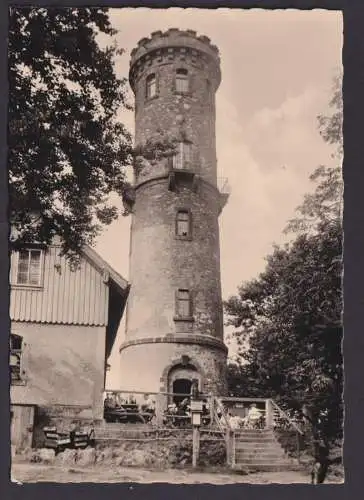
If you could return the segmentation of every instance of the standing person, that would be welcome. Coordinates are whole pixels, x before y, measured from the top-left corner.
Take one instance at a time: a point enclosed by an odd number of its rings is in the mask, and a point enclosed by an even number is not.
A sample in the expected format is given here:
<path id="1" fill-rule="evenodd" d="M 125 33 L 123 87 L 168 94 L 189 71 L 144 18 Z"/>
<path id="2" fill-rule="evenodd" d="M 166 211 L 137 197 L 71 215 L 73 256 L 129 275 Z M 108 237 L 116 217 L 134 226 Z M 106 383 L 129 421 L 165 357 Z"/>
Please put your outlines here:
<path id="1" fill-rule="evenodd" d="M 199 398 L 199 393 L 198 382 L 197 380 L 193 380 L 191 386 L 191 399 L 194 400 L 198 400 Z"/>
<path id="2" fill-rule="evenodd" d="M 249 427 L 254 428 L 258 427 L 259 422 L 262 416 L 261 412 L 257 407 L 255 403 L 254 403 L 250 405 L 250 406 L 247 417 L 246 416 L 246 421 Z"/>

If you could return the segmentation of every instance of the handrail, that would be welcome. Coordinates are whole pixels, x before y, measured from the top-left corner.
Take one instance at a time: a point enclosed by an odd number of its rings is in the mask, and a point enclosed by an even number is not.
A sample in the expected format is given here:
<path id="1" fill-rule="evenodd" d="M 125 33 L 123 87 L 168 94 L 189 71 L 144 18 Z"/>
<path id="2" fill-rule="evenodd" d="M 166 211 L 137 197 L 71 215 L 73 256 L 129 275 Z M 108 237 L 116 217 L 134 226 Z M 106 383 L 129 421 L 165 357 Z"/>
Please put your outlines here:
<path id="1" fill-rule="evenodd" d="M 134 391 L 130 390 L 116 389 L 104 389 L 104 393 L 124 394 L 137 395 L 145 395 L 143 394 L 152 395 L 174 396 L 185 397 L 191 397 L 191 393 L 179 393 L 167 392 L 159 391 L 161 392 L 147 391 L 140 391 L 136 390 Z M 212 396 L 211 394 L 199 393 L 199 397 L 203 399 L 207 399 L 211 397 Z"/>
<path id="2" fill-rule="evenodd" d="M 304 433 L 294 421 L 288 415 L 285 411 L 280 408 L 274 400 L 270 399 L 270 401 L 273 407 L 279 412 L 282 417 L 289 421 L 289 422 L 296 431 L 302 435 L 304 435 Z"/>
<path id="3" fill-rule="evenodd" d="M 224 398 L 214 398 L 214 414 L 215 420 L 217 420 L 222 429 L 222 426 L 219 417 L 218 418 L 217 408 L 219 408 L 225 421 L 226 429 L 224 429 L 224 433 L 227 430 L 231 431 L 232 430 L 223 405 L 220 401 L 221 399 L 223 400 Z"/>
<path id="4" fill-rule="evenodd" d="M 224 434 L 225 433 L 225 429 L 223 427 L 218 416 L 216 409 L 215 409 L 213 413 L 214 415 L 214 419 L 217 424 L 219 431 L 220 432 Z"/>
<path id="5" fill-rule="evenodd" d="M 266 402 L 267 398 L 251 397 L 228 397 L 223 396 L 219 398 L 220 400 L 230 402 L 255 402 L 262 403 Z"/>

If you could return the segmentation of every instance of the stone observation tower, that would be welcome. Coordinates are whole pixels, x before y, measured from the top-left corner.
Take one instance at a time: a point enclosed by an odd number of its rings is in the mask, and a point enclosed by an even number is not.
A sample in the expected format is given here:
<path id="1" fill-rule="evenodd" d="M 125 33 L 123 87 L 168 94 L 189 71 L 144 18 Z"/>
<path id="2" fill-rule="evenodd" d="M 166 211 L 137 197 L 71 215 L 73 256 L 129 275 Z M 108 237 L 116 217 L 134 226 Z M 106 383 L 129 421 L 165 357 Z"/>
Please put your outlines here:
<path id="1" fill-rule="evenodd" d="M 220 274 L 219 230 L 218 217 L 229 195 L 218 187 L 215 139 L 215 94 L 221 79 L 218 49 L 204 36 L 197 36 L 194 31 L 171 30 L 152 33 L 151 38 L 143 38 L 131 54 L 129 80 L 135 96 L 136 147 L 140 149 L 140 157 L 135 169 L 135 200 L 132 218 L 130 252 L 130 277 L 131 287 L 127 306 L 125 343 L 120 346 L 121 377 L 120 385 L 124 390 L 159 391 L 189 393 L 192 380 L 197 380 L 201 391 L 224 394 L 226 390 L 226 361 L 227 349 L 223 342 L 223 319 Z"/>

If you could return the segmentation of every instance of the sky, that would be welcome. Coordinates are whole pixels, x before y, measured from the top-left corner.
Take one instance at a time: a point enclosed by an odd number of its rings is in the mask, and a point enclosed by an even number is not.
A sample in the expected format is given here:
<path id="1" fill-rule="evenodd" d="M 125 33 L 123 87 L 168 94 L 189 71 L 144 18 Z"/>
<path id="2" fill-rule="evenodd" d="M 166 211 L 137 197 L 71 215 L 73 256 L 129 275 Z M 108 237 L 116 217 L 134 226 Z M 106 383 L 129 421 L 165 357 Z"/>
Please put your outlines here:
<path id="1" fill-rule="evenodd" d="M 231 191 L 229 200 L 220 217 L 221 275 L 223 300 L 235 294 L 240 284 L 257 276 L 265 267 L 265 257 L 271 252 L 273 243 L 282 243 L 287 239 L 282 232 L 288 220 L 294 216 L 295 209 L 302 201 L 303 195 L 314 188 L 308 177 L 318 165 L 330 163 L 333 149 L 322 141 L 317 128 L 317 115 L 328 111 L 333 77 L 342 71 L 341 59 L 343 32 L 341 12 L 318 10 L 306 11 L 290 10 L 187 9 L 171 8 L 167 9 L 124 8 L 110 10 L 110 21 L 118 31 L 117 42 L 126 52 L 116 60 L 116 73 L 123 78 L 128 74 L 130 52 L 141 38 L 147 37 L 154 31 L 164 31 L 170 28 L 191 29 L 202 35 L 207 35 L 220 50 L 222 81 L 216 96 L 216 128 L 218 176 L 228 178 Z M 121 217 L 99 236 L 96 249 L 124 278 L 128 279 L 129 269 L 128 261 L 130 218 Z M 123 339 L 125 326 L 122 320 L 110 360 L 111 367 L 106 385 L 116 388 L 120 385 L 118 378 L 118 349 Z M 119 113 L 119 119 L 133 131 L 135 126 L 133 112 Z"/>

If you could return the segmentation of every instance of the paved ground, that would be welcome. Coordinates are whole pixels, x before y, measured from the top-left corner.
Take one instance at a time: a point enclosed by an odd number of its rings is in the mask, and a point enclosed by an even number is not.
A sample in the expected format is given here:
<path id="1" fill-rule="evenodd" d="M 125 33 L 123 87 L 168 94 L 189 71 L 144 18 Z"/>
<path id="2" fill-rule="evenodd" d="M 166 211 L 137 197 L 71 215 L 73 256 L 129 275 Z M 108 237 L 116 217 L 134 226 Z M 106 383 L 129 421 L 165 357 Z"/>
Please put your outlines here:
<path id="1" fill-rule="evenodd" d="M 140 483 L 169 483 L 178 484 L 182 483 L 195 484 L 201 484 L 205 483 L 218 485 L 242 483 L 263 484 L 278 483 L 282 484 L 299 483 L 309 483 L 308 475 L 301 472 L 286 471 L 277 473 L 269 472 L 245 475 L 211 472 L 192 472 L 184 470 L 153 471 L 136 468 L 108 468 L 99 466 L 94 468 L 75 468 L 34 464 L 20 463 L 12 465 L 12 479 L 21 482 L 54 482 L 63 483 L 70 482 L 75 483 L 84 482 L 107 483 L 133 482 Z"/>

